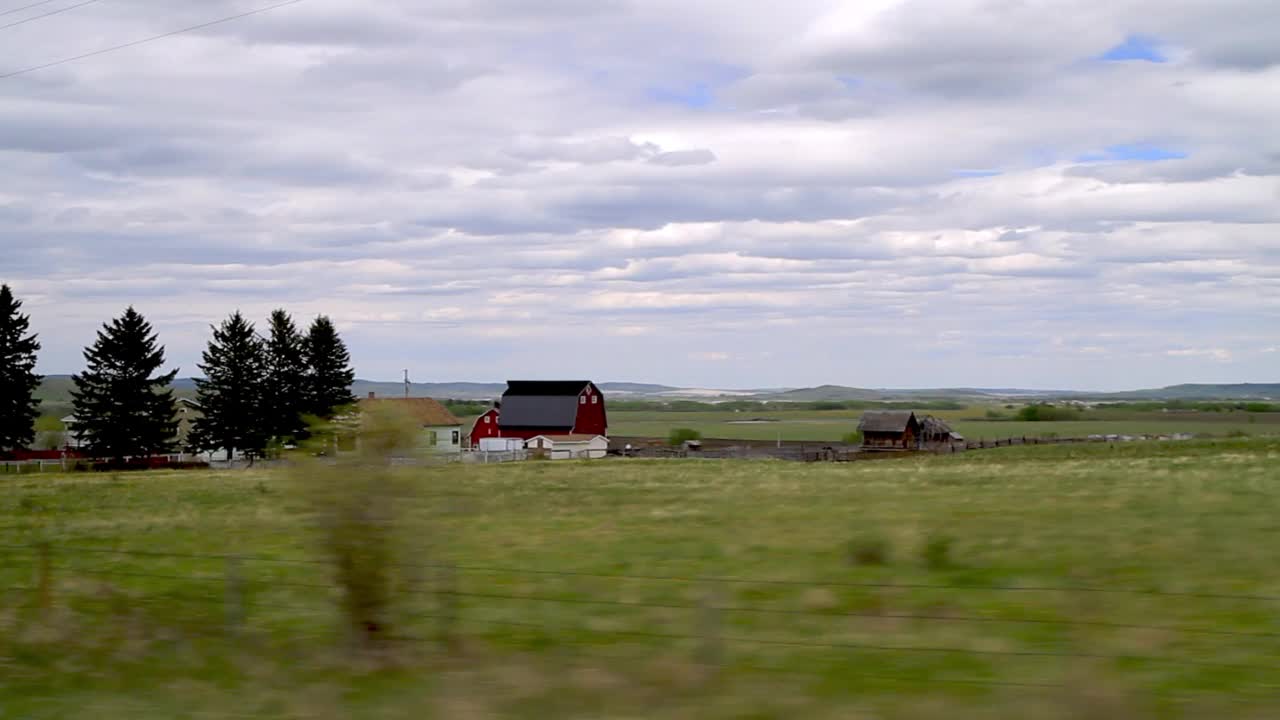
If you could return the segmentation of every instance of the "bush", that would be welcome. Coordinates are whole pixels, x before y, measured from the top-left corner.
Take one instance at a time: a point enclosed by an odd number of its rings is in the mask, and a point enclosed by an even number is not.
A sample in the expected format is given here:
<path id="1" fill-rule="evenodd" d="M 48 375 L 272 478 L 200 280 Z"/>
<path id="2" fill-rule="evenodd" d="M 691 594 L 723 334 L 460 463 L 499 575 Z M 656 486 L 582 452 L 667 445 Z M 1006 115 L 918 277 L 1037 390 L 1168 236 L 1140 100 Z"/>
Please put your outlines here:
<path id="1" fill-rule="evenodd" d="M 363 412 L 351 443 L 355 451 L 317 460 L 304 458 L 292 465 L 293 487 L 306 498 L 313 510 L 321 546 L 332 563 L 336 584 L 342 592 L 340 603 L 352 641 L 357 648 L 371 650 L 384 646 L 390 632 L 393 590 L 399 568 L 403 567 L 401 541 L 412 539 L 419 546 L 424 538 L 406 528 L 400 514 L 414 484 L 394 467 L 396 459 L 405 457 L 417 447 L 420 430 L 399 408 L 381 407 Z M 312 441 L 319 447 L 331 444 L 335 427 L 313 426 Z"/>
<path id="2" fill-rule="evenodd" d="M 702 434 L 697 430 L 690 428 L 674 428 L 669 432 L 668 441 L 671 446 L 679 446 L 688 441 L 702 440 Z"/>
<path id="3" fill-rule="evenodd" d="M 1267 403 L 1255 402 L 1245 404 L 1243 409 L 1247 412 L 1252 413 L 1264 413 L 1280 411 L 1280 406 L 1276 406 Z"/>
<path id="4" fill-rule="evenodd" d="M 887 540 L 881 536 L 865 535 L 851 540 L 848 545 L 848 554 L 850 563 L 859 566 L 882 566 L 888 564 L 889 556 L 889 545 Z"/>
<path id="5" fill-rule="evenodd" d="M 861 445 L 863 439 L 861 431 L 853 431 L 855 432 L 848 433 L 842 436 L 841 443 L 848 445 Z"/>
<path id="6" fill-rule="evenodd" d="M 1048 404 L 1037 404 L 1024 407 L 1017 413 L 1017 419 L 1021 421 L 1037 422 L 1042 421 L 1070 421 L 1079 420 L 1081 416 L 1080 412 L 1071 408 L 1059 407 Z"/>
<path id="7" fill-rule="evenodd" d="M 1009 419 L 1007 415 L 995 409 L 988 409 L 985 413 L 985 418 L 989 420 L 1004 420 Z"/>
<path id="8" fill-rule="evenodd" d="M 921 557 L 927 567 L 932 570 L 941 570 L 951 567 L 952 563 L 950 554 L 954 539 L 949 536 L 940 534 L 931 534 L 926 540 L 921 549 Z"/>

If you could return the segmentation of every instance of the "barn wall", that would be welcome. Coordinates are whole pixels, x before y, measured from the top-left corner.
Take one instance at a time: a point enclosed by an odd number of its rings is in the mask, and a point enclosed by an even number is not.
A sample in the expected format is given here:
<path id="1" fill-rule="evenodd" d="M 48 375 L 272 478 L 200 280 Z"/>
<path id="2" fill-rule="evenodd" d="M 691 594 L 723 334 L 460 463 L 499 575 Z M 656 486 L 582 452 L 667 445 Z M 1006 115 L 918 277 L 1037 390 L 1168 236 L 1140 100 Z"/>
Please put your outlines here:
<path id="1" fill-rule="evenodd" d="M 498 410 L 490 409 L 476 419 L 472 427 L 470 435 L 470 446 L 473 448 L 479 447 L 481 439 L 487 438 L 500 437 L 500 432 L 498 422 Z M 489 418 L 489 424 L 484 422 L 485 418 Z"/>
<path id="2" fill-rule="evenodd" d="M 863 439 L 863 445 L 870 447 L 900 448 L 905 447 L 907 442 L 905 434 L 900 432 L 864 432 Z"/>
<path id="3" fill-rule="evenodd" d="M 579 396 L 578 412 L 572 433 L 589 434 L 607 436 L 607 416 L 604 396 L 594 384 L 589 384 Z"/>
<path id="4" fill-rule="evenodd" d="M 552 435 L 567 434 L 571 432 L 571 428 L 555 427 L 545 427 L 543 428 L 502 428 L 501 433 L 501 437 L 508 438 L 517 438 L 523 440 L 527 440 L 535 437 L 539 435 Z"/>

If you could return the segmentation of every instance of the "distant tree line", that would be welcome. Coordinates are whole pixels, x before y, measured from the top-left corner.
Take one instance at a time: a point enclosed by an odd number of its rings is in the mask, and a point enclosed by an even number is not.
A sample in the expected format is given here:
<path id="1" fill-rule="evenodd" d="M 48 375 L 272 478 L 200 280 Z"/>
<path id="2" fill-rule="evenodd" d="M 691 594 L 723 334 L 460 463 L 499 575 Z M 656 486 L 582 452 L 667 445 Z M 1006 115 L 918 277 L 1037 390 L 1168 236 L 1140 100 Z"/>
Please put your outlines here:
<path id="1" fill-rule="evenodd" d="M 238 310 L 216 328 L 198 366 L 205 376 L 196 380 L 198 412 L 186 448 L 195 451 L 223 451 L 260 458 L 272 445 L 283 445 L 305 438 L 310 418 L 328 419 L 354 401 L 350 388 L 354 378 L 349 353 L 330 318 L 318 316 L 303 335 L 287 312 L 276 309 L 269 318 L 269 334 L 263 338 Z M 178 421 L 172 384 L 178 370 L 165 371 L 165 350 L 149 322 L 131 306 L 120 316 L 103 325 L 92 344 L 84 349 L 85 370 L 72 376 L 73 431 L 88 455 L 115 461 L 166 453 L 178 448 Z M 33 443 L 39 402 L 35 395 L 42 379 L 35 371 L 39 342 L 9 285 L 0 285 L 0 454 L 23 449 Z"/>
<path id="2" fill-rule="evenodd" d="M 784 400 L 771 401 L 753 400 L 729 400 L 721 402 L 711 402 L 695 400 L 626 400 L 610 399 L 609 408 L 616 411 L 685 412 L 711 412 L 715 411 L 748 412 L 764 412 L 784 410 L 815 411 L 831 411 L 877 409 L 932 410 L 959 410 L 967 407 L 964 403 L 946 400 L 903 401 L 831 400 L 802 401 Z"/>

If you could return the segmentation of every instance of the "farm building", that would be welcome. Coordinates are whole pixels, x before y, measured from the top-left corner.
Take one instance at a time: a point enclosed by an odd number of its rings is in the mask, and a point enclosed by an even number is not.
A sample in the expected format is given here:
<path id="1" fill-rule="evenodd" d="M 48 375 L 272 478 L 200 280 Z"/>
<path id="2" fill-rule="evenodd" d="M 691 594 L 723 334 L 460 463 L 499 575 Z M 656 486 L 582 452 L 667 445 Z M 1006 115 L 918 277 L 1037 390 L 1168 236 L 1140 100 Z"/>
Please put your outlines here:
<path id="1" fill-rule="evenodd" d="M 872 449 L 916 449 L 921 429 L 920 423 L 912 411 L 868 411 L 863 414 L 858 428 L 863 438 L 862 447 Z"/>
<path id="2" fill-rule="evenodd" d="M 604 436 L 587 434 L 541 434 L 525 441 L 525 448 L 536 455 L 541 454 L 551 459 L 579 459 L 602 458 L 607 454 L 608 440 Z"/>
<path id="3" fill-rule="evenodd" d="M 500 437 L 530 439 L 542 435 L 568 435 L 607 436 L 607 418 L 604 395 L 592 381 L 574 381 L 509 381 L 507 391 L 503 394 L 497 418 Z"/>
<path id="4" fill-rule="evenodd" d="M 431 398 L 395 398 L 379 399 L 371 392 L 367 398 L 359 402 L 360 409 L 365 410 L 384 403 L 401 409 L 419 424 L 423 432 L 421 447 L 430 451 L 453 453 L 460 452 L 462 448 L 462 422 L 438 401 Z"/>
<path id="5" fill-rule="evenodd" d="M 920 442 L 922 446 L 943 445 L 964 440 L 963 436 L 953 431 L 951 427 L 944 421 L 933 416 L 927 415 L 919 418 L 920 428 Z"/>
<path id="6" fill-rule="evenodd" d="M 500 403 L 496 402 L 494 406 L 476 418 L 469 433 L 468 440 L 470 449 L 476 449 L 481 447 L 483 440 L 500 437 L 499 424 Z"/>
<path id="7" fill-rule="evenodd" d="M 189 397 L 177 397 L 174 401 L 175 417 L 178 421 L 178 433 L 176 437 L 176 443 L 179 448 L 186 449 L 190 434 L 196 420 L 203 416 L 203 410 L 198 401 Z M 73 414 L 59 419 L 64 428 L 63 441 L 65 449 L 72 450 L 82 449 L 84 442 L 78 429 L 79 419 Z"/>

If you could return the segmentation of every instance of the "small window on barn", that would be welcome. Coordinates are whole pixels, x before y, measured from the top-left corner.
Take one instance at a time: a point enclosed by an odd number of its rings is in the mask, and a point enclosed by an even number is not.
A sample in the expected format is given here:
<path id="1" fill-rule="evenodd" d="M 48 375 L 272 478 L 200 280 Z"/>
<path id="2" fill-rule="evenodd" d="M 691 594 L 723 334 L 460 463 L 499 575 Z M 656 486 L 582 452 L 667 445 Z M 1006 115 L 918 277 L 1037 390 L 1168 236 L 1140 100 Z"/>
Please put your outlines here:
<path id="1" fill-rule="evenodd" d="M 599 397 L 593 395 L 591 399 L 592 404 L 598 404 L 599 398 Z"/>
<path id="2" fill-rule="evenodd" d="M 585 395 L 581 395 L 583 396 L 580 396 L 580 404 L 581 404 L 585 405 L 587 401 Z"/>
<path id="3" fill-rule="evenodd" d="M 491 418 L 491 416 L 486 415 L 484 418 L 484 423 L 486 424 L 490 424 Z"/>

